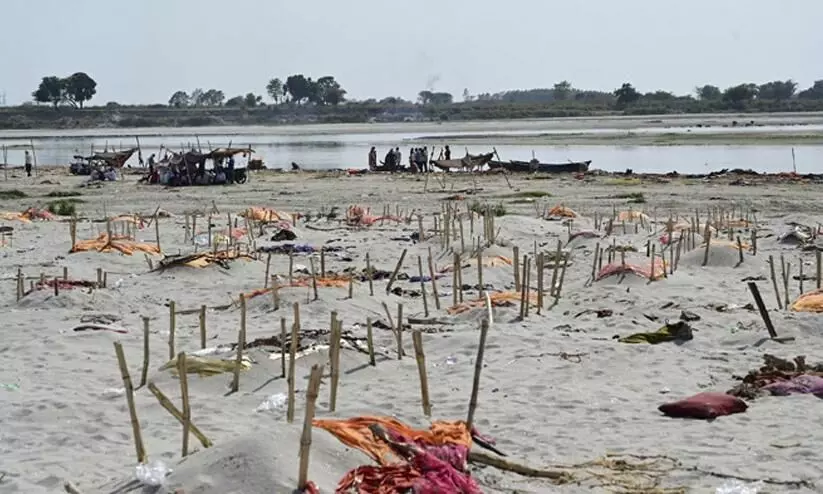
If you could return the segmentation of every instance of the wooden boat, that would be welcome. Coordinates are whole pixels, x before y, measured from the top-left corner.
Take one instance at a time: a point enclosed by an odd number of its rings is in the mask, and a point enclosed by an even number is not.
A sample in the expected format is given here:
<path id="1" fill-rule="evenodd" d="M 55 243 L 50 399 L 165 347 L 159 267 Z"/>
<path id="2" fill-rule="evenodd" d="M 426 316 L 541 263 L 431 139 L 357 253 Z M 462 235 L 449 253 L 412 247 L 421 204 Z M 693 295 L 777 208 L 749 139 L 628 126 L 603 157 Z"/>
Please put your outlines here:
<path id="1" fill-rule="evenodd" d="M 542 163 L 536 160 L 526 161 L 519 161 L 515 160 L 507 161 L 502 161 L 490 160 L 488 163 L 489 168 L 493 170 L 501 168 L 511 172 L 566 173 L 582 173 L 587 172 L 591 163 L 591 160 L 577 162 L 559 163 Z"/>
<path id="2" fill-rule="evenodd" d="M 460 159 L 438 160 L 431 160 L 431 164 L 444 171 L 461 170 L 470 170 L 481 167 L 486 164 L 489 163 L 494 155 L 494 152 L 480 155 L 468 155 Z"/>

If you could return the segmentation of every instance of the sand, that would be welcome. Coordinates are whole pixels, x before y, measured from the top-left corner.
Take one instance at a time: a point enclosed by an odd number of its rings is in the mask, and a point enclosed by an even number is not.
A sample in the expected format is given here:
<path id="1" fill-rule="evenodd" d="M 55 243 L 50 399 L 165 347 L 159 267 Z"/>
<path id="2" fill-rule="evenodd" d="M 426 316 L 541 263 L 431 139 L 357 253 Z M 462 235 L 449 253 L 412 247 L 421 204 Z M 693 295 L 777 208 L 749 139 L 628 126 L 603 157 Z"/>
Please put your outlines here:
<path id="1" fill-rule="evenodd" d="M 768 255 L 785 256 L 796 274 L 798 261 L 814 276 L 814 253 L 775 243 L 788 220 L 817 224 L 820 194 L 813 183 L 729 186 L 731 179 L 618 182 L 611 178 L 530 180 L 486 176 L 475 179 L 480 191 L 466 200 L 504 204 L 507 214 L 496 219 L 500 242 L 486 253 L 510 256 L 513 244 L 530 255 L 536 241 L 541 251 L 553 251 L 568 235 L 568 226 L 536 217 L 545 205 L 565 204 L 581 214 L 571 230 L 592 229 L 594 214 L 610 216 L 613 209 L 644 209 L 661 223 L 669 214 L 687 216 L 715 207 L 756 209 L 760 229 L 757 255 L 746 252 L 744 264 L 737 266 L 737 252 L 717 252 L 703 268 L 701 249 L 682 255 L 677 272 L 660 281 L 590 282 L 595 239 L 575 239 L 561 297 L 553 306 L 520 322 L 517 307 L 496 308 L 486 349 L 476 425 L 514 460 L 538 467 L 579 463 L 613 453 L 674 456 L 684 465 L 663 477 L 663 486 L 684 486 L 691 492 L 711 492 L 730 481 L 693 468 L 754 479 L 803 480 L 822 485 L 820 444 L 823 433 L 811 424 L 819 400 L 811 396 L 772 397 L 755 400 L 747 412 L 709 422 L 668 419 L 656 410 L 661 403 L 703 391 L 725 391 L 737 382 L 732 378 L 759 366 L 764 353 L 823 361 L 819 316 L 778 311 L 770 281 L 758 282 L 779 334 L 797 338 L 788 344 L 772 343 L 757 312 L 742 307 L 752 301 L 743 278 L 768 275 Z M 69 226 L 66 222 L 4 223 L 15 228 L 13 246 L 2 247 L 0 297 L 4 317 L 0 379 L 0 492 L 58 492 L 67 479 L 85 493 L 147 492 L 134 483 L 135 449 L 113 343 L 122 342 L 133 381 L 139 381 L 143 345 L 141 316 L 151 317 L 151 380 L 179 406 L 179 380 L 158 368 L 168 360 L 168 301 L 174 300 L 179 310 L 228 304 L 240 293 L 262 288 L 266 261 L 235 261 L 228 270 L 217 267 L 150 272 L 142 254 L 69 253 Z M 149 460 L 162 460 L 174 469 L 161 493 L 181 486 L 188 493 L 287 493 L 296 485 L 299 441 L 309 368 L 328 359 L 324 351 L 298 360 L 296 422 L 286 425 L 285 410 L 255 411 L 262 402 L 287 390 L 278 362 L 259 349 L 249 352 L 256 364 L 241 376 L 240 392 L 226 396 L 232 376 L 189 377 L 192 420 L 216 445 L 180 463 L 182 428 L 144 387 L 134 394 Z M 254 205 L 307 214 L 358 203 L 380 213 L 385 204 L 424 212 L 428 230 L 443 198 L 474 186 L 470 178 L 449 178 L 444 189 L 433 179 L 426 194 L 418 177 L 287 174 L 254 175 L 245 186 L 170 189 L 134 185 L 135 177 L 96 188 L 76 188 L 82 179 L 53 170 L 34 179 L 15 177 L 1 188 L 22 190 L 30 197 L 0 202 L 9 211 L 47 202 L 46 194 L 56 190 L 81 192 L 78 214 L 95 218 L 134 211 L 150 215 L 158 205 L 174 216 L 159 220 L 164 253 L 191 252 L 184 242 L 184 213 L 218 208 L 217 227 L 225 227 L 225 216 Z M 380 355 L 374 368 L 363 354 L 344 350 L 336 413 L 329 413 L 329 378 L 322 383 L 316 416 L 344 418 L 364 414 L 390 415 L 425 428 L 410 333 L 404 339 L 407 357 L 397 361 L 391 331 L 374 329 Z M 466 418 L 483 309 L 450 317 L 451 275 L 438 280 L 443 309 L 436 311 L 427 285 L 430 311 L 448 324 L 413 326 L 433 331 L 424 335 L 433 418 L 452 420 Z M 384 320 L 383 301 L 396 317 L 396 304 L 403 303 L 405 317 L 423 317 L 423 299 L 385 294 L 386 281 L 378 281 L 372 298 L 365 283 L 356 285 L 350 301 L 345 289 L 321 288 L 315 302 L 307 289 L 284 289 L 279 312 L 263 298 L 248 303 L 248 340 L 279 333 L 281 317 L 292 323 L 291 303 L 300 302 L 303 329 L 327 329 L 331 311 L 337 311 L 345 329 L 364 336 L 366 319 Z M 343 247 L 326 258 L 327 269 L 364 268 L 366 252 L 377 269 L 392 270 L 402 249 L 409 249 L 402 272 L 417 275 L 417 258 L 432 249 L 439 269 L 452 263 L 437 238 L 418 243 L 407 240 L 418 224 L 384 224 L 362 229 L 316 230 L 297 224 L 298 242 Z M 347 470 L 368 461 L 323 431 L 315 429 L 309 477 L 327 494 Z M 484 492 L 607 492 L 591 482 L 561 486 L 484 467 L 475 471 Z M 28 277 L 59 276 L 67 266 L 70 277 L 94 280 L 97 267 L 107 272 L 108 288 L 100 290 L 40 291 L 16 302 L 14 277 L 19 266 Z M 698 314 L 693 340 L 682 344 L 632 345 L 618 343 L 613 336 L 656 330 L 667 320 L 676 320 L 684 309 Z M 236 342 L 241 313 L 235 308 L 207 311 L 208 346 Z M 176 351 L 200 349 L 197 315 L 177 315 Z M 645 241 L 660 237 L 630 226 L 613 230 L 618 243 L 638 247 L 626 260 L 645 262 Z M 127 334 L 98 331 L 72 332 L 82 318 L 107 313 Z M 486 267 L 483 282 L 497 290 L 512 289 L 511 267 Z M 272 274 L 287 275 L 288 256 L 272 256 Z M 78 238 L 92 238 L 102 225 L 80 222 Z M 608 197 L 643 191 L 645 205 Z M 476 263 L 463 271 L 463 284 L 477 284 Z M 523 198 L 527 190 L 552 193 L 533 204 Z M 154 226 L 138 232 L 137 239 L 154 242 Z M 401 280 L 394 284 L 405 290 L 419 290 L 419 284 Z M 319 220 L 308 223 L 317 228 L 335 228 L 338 223 Z M 791 299 L 800 294 L 797 280 L 790 281 Z M 612 309 L 611 317 L 597 318 L 597 309 Z M 771 492 L 787 492 L 788 486 L 768 486 Z M 294 262 L 308 266 L 308 257 L 299 255 Z M 193 436 L 191 447 L 203 450 Z M 793 492 L 815 492 L 810 486 Z M 712 307 L 727 304 L 723 313 Z"/>

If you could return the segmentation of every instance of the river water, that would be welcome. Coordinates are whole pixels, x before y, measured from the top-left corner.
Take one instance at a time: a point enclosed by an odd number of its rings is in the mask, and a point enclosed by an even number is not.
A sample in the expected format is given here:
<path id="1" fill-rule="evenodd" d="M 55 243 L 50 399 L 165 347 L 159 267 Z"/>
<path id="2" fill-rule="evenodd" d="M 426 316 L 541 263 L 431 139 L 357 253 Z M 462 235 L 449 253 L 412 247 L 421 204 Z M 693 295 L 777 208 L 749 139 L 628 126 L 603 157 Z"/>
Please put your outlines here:
<path id="1" fill-rule="evenodd" d="M 703 173 L 724 168 L 752 169 L 761 172 L 792 171 L 792 145 L 686 145 L 664 146 L 598 145 L 542 145 L 535 143 L 535 137 L 545 133 L 556 135 L 571 134 L 625 134 L 628 128 L 631 132 L 646 135 L 683 132 L 768 132 L 821 133 L 823 125 L 769 125 L 747 128 L 688 128 L 666 125 L 658 121 L 638 121 L 636 127 L 626 125 L 628 120 L 589 122 L 562 120 L 558 121 L 489 122 L 448 124 L 330 125 L 275 127 L 239 127 L 183 129 L 104 129 L 53 131 L 17 131 L 0 133 L 0 146 L 6 146 L 9 164 L 23 164 L 23 148 L 34 143 L 37 163 L 47 165 L 68 164 L 75 154 L 87 155 L 91 150 L 118 149 L 136 146 L 138 136 L 144 159 L 166 147 L 175 150 L 224 146 L 253 147 L 255 156 L 261 157 L 269 168 L 289 168 L 293 161 L 305 169 L 366 168 L 369 147 L 376 146 L 381 161 L 390 147 L 399 147 L 406 163 L 410 146 L 420 146 L 414 139 L 436 137 L 437 142 L 457 141 L 452 147 L 454 158 L 463 155 L 466 147 L 459 140 L 463 138 L 488 134 L 488 144 L 480 145 L 474 140 L 468 150 L 473 153 L 488 152 L 494 145 L 502 159 L 529 160 L 534 156 L 544 162 L 559 162 L 592 160 L 592 168 L 613 171 L 633 170 L 637 172 L 662 173 L 673 171 L 684 173 Z M 801 173 L 823 173 L 823 146 L 817 145 L 794 145 L 797 171 Z M 529 143 L 511 145 L 512 137 L 529 137 Z M 495 136 L 505 136 L 507 144 L 495 145 Z M 136 154 L 128 164 L 137 167 Z"/>

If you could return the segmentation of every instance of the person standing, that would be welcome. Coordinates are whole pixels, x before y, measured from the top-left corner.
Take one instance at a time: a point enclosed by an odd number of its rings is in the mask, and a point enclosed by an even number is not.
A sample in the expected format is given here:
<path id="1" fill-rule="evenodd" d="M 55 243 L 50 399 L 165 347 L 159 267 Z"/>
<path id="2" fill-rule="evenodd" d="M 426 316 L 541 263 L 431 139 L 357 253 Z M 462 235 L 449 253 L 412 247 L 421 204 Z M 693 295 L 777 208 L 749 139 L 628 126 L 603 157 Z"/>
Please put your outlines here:
<path id="1" fill-rule="evenodd" d="M 28 150 L 26 150 L 25 153 L 25 170 L 27 174 L 28 178 L 32 176 L 32 157 Z"/>
<path id="2" fill-rule="evenodd" d="M 429 162 L 429 158 L 427 146 L 424 146 L 424 147 L 421 152 L 421 157 L 423 164 L 423 168 L 426 173 L 430 172 Z"/>
<path id="3" fill-rule="evenodd" d="M 398 168 L 402 168 L 402 156 L 399 147 L 395 147 L 395 164 L 396 162 Z"/>
<path id="4" fill-rule="evenodd" d="M 446 144 L 445 149 L 444 156 L 446 160 L 450 160 L 451 158 L 451 151 L 448 144 L 447 146 Z"/>
<path id="5" fill-rule="evenodd" d="M 368 164 L 369 170 L 375 170 L 377 167 L 377 152 L 375 147 L 371 147 L 371 149 L 368 155 Z"/>

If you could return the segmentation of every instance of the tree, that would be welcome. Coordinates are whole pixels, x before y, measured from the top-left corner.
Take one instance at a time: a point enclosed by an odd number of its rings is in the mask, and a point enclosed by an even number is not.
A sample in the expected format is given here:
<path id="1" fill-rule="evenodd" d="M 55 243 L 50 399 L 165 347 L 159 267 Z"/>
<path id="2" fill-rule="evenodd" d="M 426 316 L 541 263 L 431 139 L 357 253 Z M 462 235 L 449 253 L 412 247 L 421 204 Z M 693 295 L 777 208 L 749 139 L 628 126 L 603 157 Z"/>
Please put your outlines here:
<path id="1" fill-rule="evenodd" d="M 228 107 L 240 107 L 245 106 L 245 98 L 239 95 L 234 97 L 230 98 L 225 102 L 225 106 Z"/>
<path id="2" fill-rule="evenodd" d="M 310 100 L 314 95 L 314 84 L 302 74 L 295 74 L 288 77 L 284 86 L 285 93 L 288 93 L 293 101 L 299 104 L 306 100 Z"/>
<path id="3" fill-rule="evenodd" d="M 255 107 L 261 105 L 263 101 L 263 97 L 259 95 L 256 95 L 250 92 L 245 95 L 244 100 L 244 105 L 247 107 Z"/>
<path id="4" fill-rule="evenodd" d="M 177 108 L 186 107 L 190 105 L 191 100 L 188 94 L 184 91 L 177 90 L 171 97 L 168 104 L 173 107 Z"/>
<path id="5" fill-rule="evenodd" d="M 468 88 L 464 88 L 462 95 L 462 98 L 463 102 L 471 102 L 475 99 L 474 98 L 469 91 Z"/>
<path id="6" fill-rule="evenodd" d="M 418 93 L 418 102 L 421 104 L 426 105 L 431 103 L 433 92 L 428 90 L 423 90 Z"/>
<path id="7" fill-rule="evenodd" d="M 65 81 L 65 98 L 73 105 L 83 108 L 85 102 L 91 100 L 96 93 L 97 82 L 84 72 L 77 72 L 68 77 Z"/>
<path id="8" fill-rule="evenodd" d="M 810 100 L 818 100 L 823 99 L 823 80 L 817 80 L 811 87 L 803 91 L 798 94 L 798 98 Z"/>
<path id="9" fill-rule="evenodd" d="M 270 80 L 266 87 L 267 94 L 271 97 L 275 104 L 279 104 L 282 99 L 283 99 L 285 94 L 283 82 L 279 78 L 275 78 Z"/>
<path id="10" fill-rule="evenodd" d="M 564 80 L 553 85 L 553 99 L 563 101 L 570 99 L 574 91 L 574 90 L 570 82 Z"/>
<path id="11" fill-rule="evenodd" d="M 707 84 L 707 85 L 700 86 L 695 89 L 696 94 L 700 100 L 709 101 L 716 101 L 721 100 L 723 95 L 721 90 L 716 86 Z"/>
<path id="12" fill-rule="evenodd" d="M 445 92 L 434 92 L 427 90 L 423 90 L 418 95 L 418 100 L 421 104 L 426 105 L 430 104 L 437 105 L 447 105 L 453 103 L 453 95 L 449 93 Z"/>
<path id="13" fill-rule="evenodd" d="M 197 88 L 192 91 L 190 98 L 190 105 L 195 106 L 203 106 L 204 102 L 203 100 L 204 92 L 202 88 Z"/>
<path id="14" fill-rule="evenodd" d="M 311 92 L 310 101 L 318 104 L 335 106 L 344 101 L 346 92 L 336 80 L 331 76 L 325 76 L 320 78 L 311 85 Z M 307 80 L 311 83 L 311 79 Z"/>
<path id="15" fill-rule="evenodd" d="M 673 93 L 661 90 L 659 90 L 652 93 L 647 93 L 642 96 L 643 100 L 656 101 L 658 102 L 663 101 L 672 101 L 678 98 Z"/>
<path id="16" fill-rule="evenodd" d="M 786 101 L 790 99 L 794 96 L 797 89 L 797 83 L 791 80 L 783 81 L 773 81 L 763 84 L 758 87 L 758 98 L 763 100 Z"/>
<path id="17" fill-rule="evenodd" d="M 641 95 L 630 83 L 624 83 L 620 88 L 614 91 L 614 94 L 617 99 L 617 104 L 622 107 L 626 106 L 635 102 L 639 100 Z"/>
<path id="18" fill-rule="evenodd" d="M 32 94 L 34 101 L 41 103 L 50 103 L 56 108 L 64 100 L 65 84 L 64 80 L 55 76 L 50 76 L 46 77 L 43 77 L 37 89 Z"/>
<path id="19" fill-rule="evenodd" d="M 722 99 L 735 108 L 742 109 L 757 97 L 758 93 L 758 85 L 751 83 L 747 83 L 727 88 L 723 93 Z"/>

